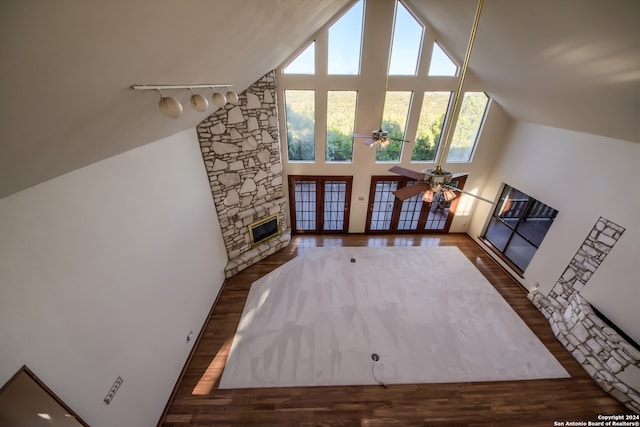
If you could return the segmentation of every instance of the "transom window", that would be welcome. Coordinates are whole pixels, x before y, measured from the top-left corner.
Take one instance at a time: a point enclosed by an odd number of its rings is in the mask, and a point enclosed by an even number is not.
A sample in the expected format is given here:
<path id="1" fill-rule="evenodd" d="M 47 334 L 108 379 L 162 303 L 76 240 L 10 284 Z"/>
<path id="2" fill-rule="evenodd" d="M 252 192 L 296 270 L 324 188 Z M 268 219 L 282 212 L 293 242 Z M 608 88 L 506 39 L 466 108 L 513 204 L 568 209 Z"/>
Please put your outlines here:
<path id="1" fill-rule="evenodd" d="M 454 62 L 450 58 L 442 49 L 436 41 L 433 45 L 433 48 L 429 72 L 429 76 L 453 76 L 457 75 L 458 68 Z"/>
<path id="2" fill-rule="evenodd" d="M 315 42 L 313 42 L 301 53 L 287 66 L 283 69 L 283 73 L 288 74 L 315 74 Z"/>
<path id="3" fill-rule="evenodd" d="M 337 74 L 350 75 L 359 74 L 360 68 L 361 44 L 362 39 L 363 17 L 363 0 L 360 0 L 353 6 L 337 21 L 328 29 L 328 74 Z"/>
<path id="4" fill-rule="evenodd" d="M 417 67 L 423 34 L 423 27 L 411 14 L 401 2 L 398 2 L 395 17 L 391 56 L 389 70 L 389 75 L 416 75 Z"/>

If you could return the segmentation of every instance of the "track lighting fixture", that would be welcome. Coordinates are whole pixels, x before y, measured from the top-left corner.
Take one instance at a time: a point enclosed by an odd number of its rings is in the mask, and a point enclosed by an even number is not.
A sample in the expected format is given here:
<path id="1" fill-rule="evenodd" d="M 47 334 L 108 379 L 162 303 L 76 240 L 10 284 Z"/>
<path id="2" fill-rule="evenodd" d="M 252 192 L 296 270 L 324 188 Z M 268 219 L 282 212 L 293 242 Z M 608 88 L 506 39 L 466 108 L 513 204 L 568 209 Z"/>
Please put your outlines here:
<path id="1" fill-rule="evenodd" d="M 228 84 L 196 84 L 192 85 L 132 85 L 130 89 L 137 90 L 157 90 L 161 97 L 158 106 L 162 113 L 171 118 L 179 118 L 183 113 L 183 109 L 182 105 L 176 98 L 164 95 L 161 90 L 189 90 L 191 94 L 190 99 L 190 103 L 193 109 L 199 112 L 205 112 L 209 106 L 209 102 L 207 98 L 201 94 L 193 91 L 195 89 L 214 89 L 211 99 L 218 108 L 223 108 L 227 103 L 236 104 L 240 101 L 237 93 L 231 90 L 232 85 Z M 227 88 L 226 94 L 221 92 L 216 88 Z"/>

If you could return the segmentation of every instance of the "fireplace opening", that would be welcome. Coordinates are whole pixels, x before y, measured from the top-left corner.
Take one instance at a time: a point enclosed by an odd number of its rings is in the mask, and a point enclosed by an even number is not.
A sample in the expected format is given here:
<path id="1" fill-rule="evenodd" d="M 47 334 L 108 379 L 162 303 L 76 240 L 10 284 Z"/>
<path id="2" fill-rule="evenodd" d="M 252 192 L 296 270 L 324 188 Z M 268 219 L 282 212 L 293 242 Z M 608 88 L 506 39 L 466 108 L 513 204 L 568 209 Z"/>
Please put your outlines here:
<path id="1" fill-rule="evenodd" d="M 278 235 L 279 233 L 279 225 L 278 214 L 274 214 L 253 223 L 248 226 L 251 246 L 254 247 Z"/>

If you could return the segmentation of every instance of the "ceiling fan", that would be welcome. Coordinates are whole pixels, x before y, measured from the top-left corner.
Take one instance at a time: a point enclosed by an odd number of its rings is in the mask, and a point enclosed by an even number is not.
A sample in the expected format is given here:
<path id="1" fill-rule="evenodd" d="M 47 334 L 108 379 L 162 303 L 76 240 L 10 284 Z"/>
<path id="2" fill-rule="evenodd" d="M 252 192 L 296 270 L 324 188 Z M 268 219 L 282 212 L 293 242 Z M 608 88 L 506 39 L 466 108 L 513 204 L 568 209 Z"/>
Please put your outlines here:
<path id="1" fill-rule="evenodd" d="M 370 146 L 377 144 L 384 148 L 388 146 L 390 141 L 394 141 L 409 142 L 409 141 L 402 139 L 397 138 L 389 137 L 388 131 L 386 131 L 381 128 L 373 131 L 371 135 L 365 134 L 354 134 L 353 137 L 356 138 L 369 138 L 363 142 L 364 144 Z"/>
<path id="2" fill-rule="evenodd" d="M 402 201 L 424 192 L 422 200 L 426 202 L 432 202 L 436 197 L 445 201 L 453 200 L 457 196 L 456 192 L 469 195 L 489 203 L 496 204 L 490 200 L 457 188 L 452 183 L 453 179 L 467 175 L 469 173 L 462 173 L 454 174 L 442 169 L 443 160 L 451 142 L 452 132 L 452 121 L 448 120 L 445 124 L 443 146 L 439 151 L 435 169 L 426 168 L 419 172 L 397 166 L 392 167 L 389 171 L 418 181 L 414 184 L 403 187 L 395 191 L 394 195 Z M 464 82 L 482 8 L 483 0 L 479 0 L 472 29 L 457 88 L 454 94 L 454 99 L 451 113 L 454 117 L 460 111 L 461 95 Z"/>

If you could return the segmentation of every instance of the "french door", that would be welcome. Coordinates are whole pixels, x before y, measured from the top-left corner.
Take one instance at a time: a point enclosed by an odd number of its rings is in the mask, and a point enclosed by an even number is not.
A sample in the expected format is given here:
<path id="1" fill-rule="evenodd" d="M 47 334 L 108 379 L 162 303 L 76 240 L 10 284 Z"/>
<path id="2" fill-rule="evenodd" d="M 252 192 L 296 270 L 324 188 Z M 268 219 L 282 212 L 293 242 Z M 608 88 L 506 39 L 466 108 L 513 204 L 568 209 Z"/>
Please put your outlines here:
<path id="1" fill-rule="evenodd" d="M 415 184 L 416 181 L 403 177 L 381 176 L 373 176 L 371 182 L 366 224 L 365 229 L 366 233 L 400 233 L 404 232 L 411 233 L 448 233 L 458 202 L 458 198 L 447 202 L 436 196 L 433 202 L 429 203 L 421 201 L 422 193 L 400 202 L 392 193 L 402 187 Z M 452 185 L 462 189 L 466 180 L 466 175 L 455 179 Z"/>
<path id="2" fill-rule="evenodd" d="M 290 175 L 289 180 L 289 188 L 291 228 L 293 233 L 347 233 L 349 222 L 349 202 L 351 198 L 352 176 L 304 176 Z"/>

